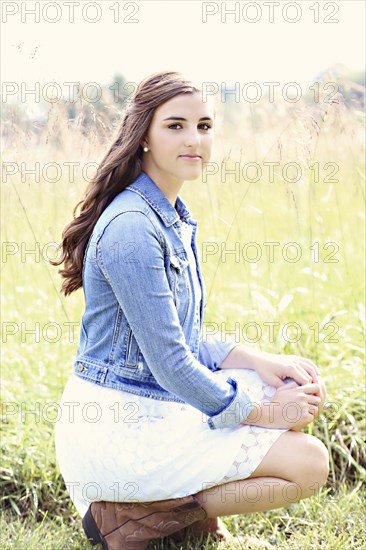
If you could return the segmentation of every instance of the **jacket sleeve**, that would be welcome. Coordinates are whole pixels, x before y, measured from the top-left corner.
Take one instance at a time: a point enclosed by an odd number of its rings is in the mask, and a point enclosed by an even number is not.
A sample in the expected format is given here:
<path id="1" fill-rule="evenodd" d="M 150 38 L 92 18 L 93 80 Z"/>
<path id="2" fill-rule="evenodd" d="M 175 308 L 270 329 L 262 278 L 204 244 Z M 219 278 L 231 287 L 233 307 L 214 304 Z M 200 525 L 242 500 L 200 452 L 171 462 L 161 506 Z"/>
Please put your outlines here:
<path id="1" fill-rule="evenodd" d="M 109 283 L 132 330 L 138 345 L 155 379 L 161 387 L 179 397 L 208 416 L 207 421 L 210 429 L 236 426 L 248 416 L 254 406 L 247 395 L 236 381 L 229 376 L 226 381 L 219 379 L 193 355 L 185 339 L 165 270 L 163 246 L 159 239 L 158 232 L 150 219 L 142 212 L 128 211 L 119 214 L 108 223 L 97 242 L 97 260 L 101 270 Z"/>
<path id="2" fill-rule="evenodd" d="M 198 360 L 213 372 L 219 370 L 221 364 L 231 351 L 241 343 L 226 341 L 226 337 L 223 339 L 216 336 L 215 337 L 211 334 L 206 334 L 204 338 L 200 337 L 199 351 Z"/>

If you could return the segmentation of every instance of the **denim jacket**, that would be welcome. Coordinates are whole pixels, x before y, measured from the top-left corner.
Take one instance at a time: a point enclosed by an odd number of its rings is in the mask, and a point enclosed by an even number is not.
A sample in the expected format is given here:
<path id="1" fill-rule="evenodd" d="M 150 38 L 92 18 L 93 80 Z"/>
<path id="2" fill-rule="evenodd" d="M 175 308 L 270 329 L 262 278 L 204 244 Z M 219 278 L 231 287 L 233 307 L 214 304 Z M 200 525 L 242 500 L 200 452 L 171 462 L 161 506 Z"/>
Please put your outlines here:
<path id="1" fill-rule="evenodd" d="M 236 426 L 247 417 L 253 407 L 248 396 L 233 378 L 219 379 L 214 374 L 230 351 L 238 344 L 230 342 L 222 342 L 217 338 L 202 340 L 202 328 L 204 308 L 204 285 L 196 245 L 197 222 L 193 220 L 183 200 L 178 195 L 175 208 L 146 172 L 142 171 L 136 179 L 112 200 L 99 217 L 87 244 L 82 271 L 85 308 L 81 322 L 79 344 L 73 372 L 84 379 L 100 385 L 156 399 L 190 404 L 206 415 L 210 429 Z M 190 265 L 181 236 L 182 220 L 192 225 L 192 247 L 197 265 L 197 271 L 202 297 L 198 308 Z"/>

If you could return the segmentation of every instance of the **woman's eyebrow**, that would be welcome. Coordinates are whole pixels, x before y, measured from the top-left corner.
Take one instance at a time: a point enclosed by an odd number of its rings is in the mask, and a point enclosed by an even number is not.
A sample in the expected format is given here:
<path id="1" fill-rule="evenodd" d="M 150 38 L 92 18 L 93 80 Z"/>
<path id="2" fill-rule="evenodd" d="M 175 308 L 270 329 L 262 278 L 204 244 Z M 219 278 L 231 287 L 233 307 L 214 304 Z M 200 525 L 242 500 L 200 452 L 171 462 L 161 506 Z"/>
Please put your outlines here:
<path id="1" fill-rule="evenodd" d="M 188 120 L 182 117 L 174 116 L 172 116 L 164 119 L 163 120 L 163 121 L 170 120 L 175 120 L 186 121 Z M 208 121 L 212 122 L 212 119 L 209 117 L 202 117 L 198 120 L 201 121 Z"/>

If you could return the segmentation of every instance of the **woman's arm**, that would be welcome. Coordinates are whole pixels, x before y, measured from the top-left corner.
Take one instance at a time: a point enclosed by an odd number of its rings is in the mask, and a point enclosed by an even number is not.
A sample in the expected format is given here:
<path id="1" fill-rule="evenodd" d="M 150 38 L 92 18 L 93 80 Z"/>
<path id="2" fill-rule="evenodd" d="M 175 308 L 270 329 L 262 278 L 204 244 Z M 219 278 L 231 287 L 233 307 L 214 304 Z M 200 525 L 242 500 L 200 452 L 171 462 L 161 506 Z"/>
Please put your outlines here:
<path id="1" fill-rule="evenodd" d="M 166 275 L 165 260 L 162 242 L 163 238 L 148 217 L 143 212 L 129 211 L 118 215 L 106 226 L 97 243 L 97 260 L 99 267 L 109 283 L 132 330 L 138 345 L 156 381 L 165 389 L 173 393 L 208 416 L 208 424 L 211 429 L 236 426 L 249 414 L 252 408 L 250 398 L 236 381 L 228 376 L 227 380 L 218 379 L 210 370 L 196 359 L 186 342 L 170 287 Z"/>
<path id="2" fill-rule="evenodd" d="M 255 370 L 256 365 L 260 359 L 266 354 L 260 350 L 252 348 L 247 348 L 242 344 L 237 344 L 230 352 L 218 368 L 223 369 L 248 369 Z"/>

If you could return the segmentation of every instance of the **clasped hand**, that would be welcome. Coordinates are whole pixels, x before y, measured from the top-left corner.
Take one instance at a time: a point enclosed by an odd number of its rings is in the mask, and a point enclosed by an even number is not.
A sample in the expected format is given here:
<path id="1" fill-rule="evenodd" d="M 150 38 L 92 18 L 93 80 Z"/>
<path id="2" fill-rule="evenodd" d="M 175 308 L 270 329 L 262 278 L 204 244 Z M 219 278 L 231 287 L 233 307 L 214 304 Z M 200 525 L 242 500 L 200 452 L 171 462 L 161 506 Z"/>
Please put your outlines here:
<path id="1" fill-rule="evenodd" d="M 266 353 L 256 363 L 255 370 L 264 381 L 278 389 L 271 400 L 271 406 L 265 405 L 261 407 L 264 414 L 262 424 L 268 427 L 287 428 L 297 431 L 301 429 L 318 417 L 325 403 L 326 391 L 324 382 L 315 363 L 309 359 L 294 355 L 282 355 Z M 290 378 L 294 380 L 286 383 L 285 378 Z"/>

